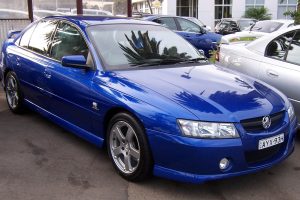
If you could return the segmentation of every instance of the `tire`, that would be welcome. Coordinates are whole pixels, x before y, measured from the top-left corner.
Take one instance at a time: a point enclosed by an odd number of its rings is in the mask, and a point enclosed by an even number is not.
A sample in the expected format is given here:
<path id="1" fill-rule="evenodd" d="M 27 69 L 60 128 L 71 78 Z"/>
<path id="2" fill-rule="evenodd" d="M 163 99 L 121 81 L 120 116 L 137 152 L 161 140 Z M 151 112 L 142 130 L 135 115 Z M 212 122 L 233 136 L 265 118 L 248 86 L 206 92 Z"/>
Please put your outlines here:
<path id="1" fill-rule="evenodd" d="M 117 114 L 110 120 L 106 136 L 107 148 L 109 156 L 117 172 L 125 179 L 133 182 L 142 181 L 148 178 L 152 174 L 153 166 L 153 162 L 152 157 L 148 143 L 143 126 L 131 115 L 127 113 L 123 112 Z"/>
<path id="2" fill-rule="evenodd" d="M 24 100 L 20 87 L 20 85 L 16 75 L 13 71 L 9 71 L 6 76 L 5 79 L 5 90 L 7 103 L 9 108 L 13 113 L 20 114 L 24 112 L 24 103 L 23 105 Z"/>

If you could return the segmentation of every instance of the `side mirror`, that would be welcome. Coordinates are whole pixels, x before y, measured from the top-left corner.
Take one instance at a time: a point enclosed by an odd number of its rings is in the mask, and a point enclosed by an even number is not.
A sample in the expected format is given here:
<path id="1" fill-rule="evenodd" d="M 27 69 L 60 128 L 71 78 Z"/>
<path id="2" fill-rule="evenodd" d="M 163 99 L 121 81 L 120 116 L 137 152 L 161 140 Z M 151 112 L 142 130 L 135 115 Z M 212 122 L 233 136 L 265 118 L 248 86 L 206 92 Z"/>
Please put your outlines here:
<path id="1" fill-rule="evenodd" d="M 12 30 L 8 32 L 7 37 L 9 39 L 13 39 L 17 37 L 21 32 L 21 30 Z"/>
<path id="2" fill-rule="evenodd" d="M 71 55 L 67 56 L 63 56 L 61 62 L 62 65 L 68 67 L 69 67 L 84 69 L 89 67 L 86 65 L 86 58 L 82 55 Z"/>

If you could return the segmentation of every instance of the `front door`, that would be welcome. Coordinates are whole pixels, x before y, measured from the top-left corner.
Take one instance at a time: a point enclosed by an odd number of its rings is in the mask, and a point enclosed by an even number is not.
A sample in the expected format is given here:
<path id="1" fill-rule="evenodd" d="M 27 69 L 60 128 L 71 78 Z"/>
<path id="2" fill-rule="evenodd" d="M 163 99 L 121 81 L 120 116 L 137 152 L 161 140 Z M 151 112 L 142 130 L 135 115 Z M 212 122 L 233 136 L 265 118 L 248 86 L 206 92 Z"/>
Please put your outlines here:
<path id="1" fill-rule="evenodd" d="M 66 22 L 61 22 L 58 26 L 57 30 L 54 36 L 50 53 L 51 60 L 49 60 L 49 66 L 45 69 L 47 74 L 49 74 L 48 83 L 48 92 L 51 96 L 51 107 L 50 112 L 70 123 L 84 130 L 91 132 L 92 130 L 91 124 L 92 114 L 94 111 L 90 90 L 95 72 L 92 68 L 93 63 L 89 51 L 88 47 L 83 37 L 76 27 Z M 61 61 L 62 57 L 69 55 L 83 55 L 87 60 L 87 65 L 91 65 L 91 69 L 81 69 L 79 68 L 62 66 Z"/>

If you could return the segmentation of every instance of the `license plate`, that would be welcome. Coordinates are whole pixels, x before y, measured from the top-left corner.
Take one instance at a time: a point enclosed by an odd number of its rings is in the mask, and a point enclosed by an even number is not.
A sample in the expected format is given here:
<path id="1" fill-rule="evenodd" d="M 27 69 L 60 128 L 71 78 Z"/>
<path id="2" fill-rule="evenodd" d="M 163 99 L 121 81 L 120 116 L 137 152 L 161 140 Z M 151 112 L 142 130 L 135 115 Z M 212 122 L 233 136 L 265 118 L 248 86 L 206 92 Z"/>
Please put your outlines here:
<path id="1" fill-rule="evenodd" d="M 260 140 L 259 141 L 258 150 L 260 150 L 274 146 L 284 142 L 284 134 L 279 134 L 281 135 L 278 135 L 268 138 Z"/>

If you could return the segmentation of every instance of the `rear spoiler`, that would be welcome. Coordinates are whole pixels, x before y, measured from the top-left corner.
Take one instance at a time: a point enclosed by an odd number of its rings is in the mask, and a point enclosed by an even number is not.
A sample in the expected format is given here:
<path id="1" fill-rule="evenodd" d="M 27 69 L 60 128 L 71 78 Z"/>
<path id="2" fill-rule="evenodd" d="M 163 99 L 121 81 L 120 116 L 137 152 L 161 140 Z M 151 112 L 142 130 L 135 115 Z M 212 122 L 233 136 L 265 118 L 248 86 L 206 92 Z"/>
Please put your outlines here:
<path id="1" fill-rule="evenodd" d="M 13 39 L 17 37 L 21 32 L 21 30 L 13 30 L 9 31 L 7 35 L 7 39 Z"/>

